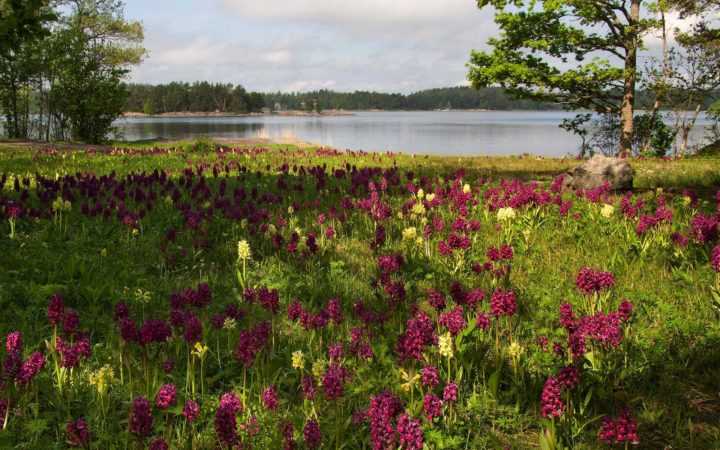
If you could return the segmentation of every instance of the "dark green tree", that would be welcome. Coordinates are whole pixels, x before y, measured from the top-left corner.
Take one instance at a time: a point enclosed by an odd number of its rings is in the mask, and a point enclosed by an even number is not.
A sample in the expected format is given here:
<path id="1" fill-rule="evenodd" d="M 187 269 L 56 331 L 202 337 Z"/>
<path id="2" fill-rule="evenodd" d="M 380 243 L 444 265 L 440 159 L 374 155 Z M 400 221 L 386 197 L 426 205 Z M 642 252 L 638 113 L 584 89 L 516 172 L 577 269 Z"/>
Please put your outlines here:
<path id="1" fill-rule="evenodd" d="M 568 108 L 589 108 L 599 112 L 619 114 L 621 126 L 619 152 L 628 154 L 632 149 L 633 121 L 637 75 L 637 53 L 642 44 L 641 38 L 650 29 L 656 26 L 656 20 L 641 17 L 641 0 L 517 0 L 510 2 L 506 0 L 477 0 L 478 7 L 493 6 L 496 10 L 495 21 L 500 28 L 500 35 L 487 41 L 493 48 L 492 52 L 472 52 L 469 64 L 469 78 L 475 88 L 499 85 L 516 97 L 561 104 Z"/>
<path id="2" fill-rule="evenodd" d="M 40 65 L 38 61 L 38 50 L 36 44 L 50 34 L 49 24 L 58 18 L 49 6 L 49 0 L 0 0 L 0 102 L 5 120 L 5 128 L 10 138 L 27 138 L 28 128 L 30 83 L 36 80 L 40 71 Z M 25 97 L 25 121 L 22 116 L 22 97 Z"/>

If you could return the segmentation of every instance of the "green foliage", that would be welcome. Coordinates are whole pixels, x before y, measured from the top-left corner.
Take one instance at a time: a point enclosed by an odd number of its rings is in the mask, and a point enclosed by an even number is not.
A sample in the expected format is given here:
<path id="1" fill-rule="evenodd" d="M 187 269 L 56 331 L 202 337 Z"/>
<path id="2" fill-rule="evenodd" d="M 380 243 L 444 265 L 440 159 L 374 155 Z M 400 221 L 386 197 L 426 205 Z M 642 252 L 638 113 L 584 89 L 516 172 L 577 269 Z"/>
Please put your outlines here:
<path id="1" fill-rule="evenodd" d="M 237 427 L 243 443 L 258 448 L 282 448 L 283 434 L 277 431 L 280 419 L 292 422 L 299 442 L 308 416 L 319 419 L 324 448 L 368 448 L 370 434 L 367 423 L 353 424 L 352 413 L 367 410 L 369 398 L 387 389 L 399 396 L 403 411 L 420 421 L 427 448 L 606 448 L 597 441 L 602 418 L 631 406 L 643 446 L 711 449 L 720 446 L 716 398 L 720 335 L 716 272 L 709 266 L 711 245 L 693 240 L 686 246 L 671 243 L 672 232 L 689 236 L 695 214 L 714 215 L 716 201 L 701 197 L 696 206 L 680 194 L 663 197 L 674 218 L 638 236 L 637 219 L 621 214 L 622 195 L 611 195 L 597 203 L 568 192 L 557 194 L 574 203 L 567 217 L 552 203 L 515 208 L 515 217 L 502 222 L 487 200 L 501 186 L 497 179 L 518 176 L 544 184 L 577 162 L 550 158 L 414 158 L 402 155 L 358 154 L 329 155 L 292 147 L 215 153 L 204 140 L 187 149 L 174 145 L 112 151 L 0 149 L 0 165 L 9 177 L 1 193 L 3 205 L 24 195 L 13 188 L 15 177 L 28 178 L 28 205 L 44 211 L 53 207 L 55 195 L 46 202 L 36 174 L 50 177 L 48 187 L 78 173 L 114 174 L 117 191 L 98 194 L 105 205 L 109 196 L 124 195 L 127 211 L 145 210 L 134 231 L 117 218 L 117 208 L 106 217 L 83 213 L 86 193 L 71 184 L 53 194 L 76 197 L 70 204 L 55 207 L 49 217 L 20 217 L 12 240 L 5 215 L 0 224 L 0 303 L 5 331 L 22 330 L 26 356 L 41 350 L 49 362 L 28 388 L 6 382 L 2 398 L 16 398 L 7 427 L 0 435 L 0 446 L 50 448 L 67 441 L 66 424 L 82 415 L 94 436 L 89 448 L 129 448 L 144 444 L 128 431 L 130 402 L 141 394 L 152 402 L 152 435 L 168 438 L 171 448 L 218 448 L 214 424 L 220 394 L 233 390 L 246 402 Z M 399 361 L 394 345 L 417 307 L 429 313 L 434 331 L 446 332 L 426 298 L 429 286 L 443 291 L 450 312 L 457 305 L 452 286 L 457 281 L 466 289 L 513 289 L 517 295 L 517 314 L 486 331 L 476 326 L 477 310 L 487 312 L 490 298 L 465 309 L 463 330 L 452 340 L 453 358 L 440 357 L 432 347 L 421 361 Z M 573 362 L 580 372 L 580 385 L 563 391 L 564 416 L 551 421 L 538 414 L 545 380 L 573 360 L 554 356 L 551 345 L 568 343 L 567 331 L 558 323 L 558 307 L 563 300 L 574 303 L 576 316 L 585 315 L 586 303 L 601 302 L 606 313 L 626 297 L 635 305 L 617 348 L 587 342 L 589 353 Z M 124 301 L 138 325 L 147 318 L 168 318 L 170 296 L 205 281 L 212 287 L 212 301 L 206 309 L 193 309 L 203 325 L 202 344 L 208 347 L 201 363 L 176 329 L 168 342 L 143 347 L 121 340 L 112 307 Z M 48 298 L 57 291 L 80 316 L 80 330 L 90 332 L 93 355 L 68 372 L 53 366 L 52 326 L 47 323 Z M 337 207 L 346 194 L 354 205 L 371 194 L 362 186 L 352 193 L 350 176 L 329 176 L 348 164 L 362 173 L 377 173 L 369 179 L 399 178 L 377 194 L 394 212 L 383 222 L 388 240 L 374 251 L 375 223 L 360 208 Z M 328 369 L 327 346 L 341 342 L 346 352 L 339 363 L 352 373 L 339 400 L 327 401 L 322 386 L 314 400 L 303 400 L 300 382 L 318 361 Z M 673 173 L 717 184 L 718 160 L 631 160 L 644 189 Z M 270 344 L 259 352 L 243 383 L 243 366 L 234 356 L 240 332 L 265 319 L 272 321 Z M 287 317 L 288 306 L 297 298 L 312 315 L 322 310 L 331 296 L 339 299 L 344 322 L 309 331 Z M 603 268 L 616 274 L 614 288 L 591 299 L 574 288 L 579 267 Z M 279 290 L 279 311 L 275 315 L 243 297 L 236 275 L 246 265 L 245 283 Z M 509 242 L 514 252 L 507 277 L 472 269 L 488 261 L 488 248 Z M 440 395 L 448 381 L 458 382 L 458 402 L 442 404 L 441 416 L 430 422 L 422 414 L 424 393 Z M 431 183 L 441 202 L 421 212 L 407 207 L 421 196 L 407 191 L 407 181 Z M 352 328 L 372 330 L 370 360 L 350 355 Z M 465 182 L 471 199 L 462 216 L 481 224 L 475 232 L 457 231 L 455 199 L 461 198 Z M 440 386 L 401 387 L 427 364 L 439 368 Z M 469 250 L 442 256 L 437 243 L 451 233 L 471 238 Z M 155 396 L 163 382 L 177 385 L 177 403 L 166 410 L 155 405 Z M 213 315 L 223 313 L 227 304 L 243 309 L 245 316 L 220 328 L 209 325 Z M 388 314 L 386 324 L 364 325 L 353 304 L 360 299 L 369 310 Z M 406 300 L 390 308 L 382 279 L 405 284 Z M 258 217 L 269 214 L 268 229 L 261 233 L 259 223 L 227 216 L 238 203 Z M 274 414 L 261 404 L 262 390 L 273 383 L 282 403 Z M 377 256 L 397 254 L 405 261 L 396 273 L 381 273 Z M 200 402 L 200 417 L 190 425 L 181 417 L 182 404 L 188 397 Z M 642 213 L 652 214 L 660 204 L 659 193 L 648 190 L 633 197 L 645 201 Z M 435 216 L 445 221 L 445 230 L 421 237 L 424 218 L 431 227 Z M 96 382 L 104 365 L 113 371 L 103 390 Z M 240 263 L 237 241 L 248 240 L 250 255 Z M 295 255 L 285 248 L 295 230 L 301 230 Z M 292 368 L 293 352 L 302 350 L 305 369 Z M 403 230 L 416 226 L 421 241 L 403 239 Z M 168 178 L 145 185 L 143 179 L 163 170 Z M 160 369 L 168 356 L 176 363 L 170 374 Z M 317 252 L 308 249 L 310 233 L 316 235 Z M 257 419 L 259 432 L 254 435 L 246 425 Z M 613 206 L 614 213 L 604 216 L 605 201 Z M 273 245 L 275 234 L 282 236 L 283 245 Z M 299 170 L 277 170 L 285 163 Z M 549 339 L 547 352 L 537 340 Z M 453 179 L 461 167 L 462 181 Z"/>

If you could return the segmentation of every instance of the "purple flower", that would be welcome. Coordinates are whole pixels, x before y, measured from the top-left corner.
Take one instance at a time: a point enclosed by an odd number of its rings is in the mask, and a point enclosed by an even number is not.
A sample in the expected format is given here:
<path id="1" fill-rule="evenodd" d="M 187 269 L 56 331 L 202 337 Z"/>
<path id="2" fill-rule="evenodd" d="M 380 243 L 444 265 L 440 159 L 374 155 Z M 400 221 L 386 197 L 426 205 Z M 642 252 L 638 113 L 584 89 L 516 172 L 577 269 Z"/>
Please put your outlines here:
<path id="1" fill-rule="evenodd" d="M 276 390 L 274 385 L 270 385 L 262 391 L 262 400 L 265 407 L 272 411 L 276 411 L 280 403 L 277 394 Z"/>
<path id="2" fill-rule="evenodd" d="M 25 385 L 31 382 L 40 370 L 44 368 L 46 361 L 43 355 L 39 352 L 35 352 L 29 356 L 28 360 L 23 363 L 16 376 L 16 380 L 19 385 Z"/>
<path id="3" fill-rule="evenodd" d="M 214 426 L 219 439 L 226 446 L 231 447 L 237 444 L 238 439 L 237 434 L 237 428 L 236 415 L 242 412 L 243 408 L 241 403 L 234 392 L 229 392 L 222 395 L 214 422 Z"/>
<path id="4" fill-rule="evenodd" d="M 73 334 L 77 329 L 79 325 L 79 314 L 74 310 L 68 309 L 62 317 L 63 331 L 68 336 Z"/>
<path id="5" fill-rule="evenodd" d="M 396 353 L 403 359 L 413 359 L 422 360 L 425 347 L 437 344 L 437 338 L 435 331 L 435 326 L 426 312 L 420 311 L 415 317 L 408 319 L 405 334 L 399 336 L 396 345 Z"/>
<path id="6" fill-rule="evenodd" d="M 168 444 L 167 443 L 162 437 L 158 436 L 152 441 L 152 442 L 149 447 L 149 450 L 168 450 L 169 448 Z"/>
<path id="7" fill-rule="evenodd" d="M 396 435 L 396 430 L 392 423 L 394 419 L 403 409 L 403 405 L 394 393 L 389 391 L 385 391 L 378 396 L 372 396 L 370 400 L 370 406 L 365 416 L 370 419 L 371 443 L 374 450 L 392 449 L 396 447 L 397 436 Z"/>
<path id="8" fill-rule="evenodd" d="M 323 375 L 322 382 L 322 389 L 328 402 L 332 401 L 343 396 L 344 392 L 344 383 L 350 378 L 348 370 L 337 363 L 332 363 Z"/>
<path id="9" fill-rule="evenodd" d="M 174 369 L 175 363 L 173 359 L 171 358 L 167 358 L 163 363 L 162 368 L 164 373 L 168 374 L 172 372 Z"/>
<path id="10" fill-rule="evenodd" d="M 328 301 L 328 305 L 326 309 L 327 316 L 337 325 L 342 323 L 344 319 L 341 310 L 340 306 L 340 302 L 338 298 L 333 298 Z"/>
<path id="11" fill-rule="evenodd" d="M 445 298 L 439 290 L 432 288 L 428 291 L 428 303 L 434 308 L 438 311 L 442 311 L 445 307 Z"/>
<path id="12" fill-rule="evenodd" d="M 199 417 L 200 409 L 198 403 L 191 399 L 188 399 L 184 405 L 182 414 L 186 421 L 191 422 L 195 420 Z"/>
<path id="13" fill-rule="evenodd" d="M 446 403 L 450 403 L 458 401 L 458 385 L 454 382 L 449 382 L 445 387 L 443 391 L 443 399 Z"/>
<path id="14" fill-rule="evenodd" d="M 579 384 L 579 369 L 573 365 L 569 365 L 562 368 L 558 376 L 559 383 L 567 389 L 571 389 L 575 386 Z"/>
<path id="15" fill-rule="evenodd" d="M 516 308 L 516 299 L 514 291 L 506 291 L 496 290 L 492 293 L 490 304 L 491 310 L 491 314 L 497 318 L 504 316 L 511 316 L 515 314 Z"/>
<path id="16" fill-rule="evenodd" d="M 400 445 L 403 450 L 421 450 L 423 447 L 423 440 L 420 420 L 416 419 L 411 419 L 407 413 L 403 413 L 398 419 L 397 428 L 397 432 L 399 436 Z"/>
<path id="17" fill-rule="evenodd" d="M 423 408 L 423 412 L 429 422 L 432 422 L 434 418 L 440 415 L 443 405 L 442 400 L 433 394 L 429 392 L 424 396 Z"/>
<path id="18" fill-rule="evenodd" d="M 308 400 L 313 400 L 317 392 L 317 382 L 314 376 L 311 374 L 304 377 L 301 382 L 303 394 L 304 398 Z"/>
<path id="19" fill-rule="evenodd" d="M 476 328 L 485 330 L 490 328 L 490 318 L 488 314 L 484 312 L 478 312 L 476 319 Z"/>
<path id="20" fill-rule="evenodd" d="M 60 293 L 54 293 L 51 297 L 50 302 L 48 308 L 48 319 L 51 325 L 55 326 L 60 323 L 64 314 L 65 310 L 64 301 Z"/>
<path id="21" fill-rule="evenodd" d="M 713 248 L 711 256 L 711 265 L 712 267 L 715 271 L 720 273 L 720 245 L 718 245 Z"/>
<path id="22" fill-rule="evenodd" d="M 176 390 L 175 385 L 170 383 L 162 386 L 158 392 L 156 398 L 156 405 L 162 409 L 166 409 L 176 403 Z"/>
<path id="23" fill-rule="evenodd" d="M 306 444 L 308 448 L 312 449 L 320 447 L 322 440 L 322 436 L 319 425 L 317 421 L 311 418 L 305 425 L 303 432 L 304 439 Z"/>
<path id="24" fill-rule="evenodd" d="M 201 342 L 203 338 L 203 332 L 202 325 L 198 317 L 192 312 L 188 312 L 185 316 L 185 320 L 184 331 L 182 337 L 187 343 L 191 346 L 198 342 Z"/>
<path id="25" fill-rule="evenodd" d="M 139 396 L 133 400 L 130 416 L 130 421 L 129 428 L 131 432 L 140 438 L 143 439 L 149 436 L 152 433 L 153 419 L 151 412 L 151 405 L 149 401 L 141 396 Z"/>
<path id="26" fill-rule="evenodd" d="M 18 355 L 22 352 L 24 344 L 22 338 L 21 333 L 16 331 L 17 332 L 12 332 L 7 334 L 6 341 L 6 348 L 8 353 Z"/>
<path id="27" fill-rule="evenodd" d="M 618 308 L 618 313 L 623 321 L 627 321 L 629 320 L 633 310 L 633 304 L 626 299 L 623 299 L 620 304 Z"/>
<path id="28" fill-rule="evenodd" d="M 560 380 L 556 377 L 552 376 L 547 379 L 542 393 L 541 402 L 541 416 L 547 418 L 558 417 L 562 415 L 565 407 L 565 404 L 562 399 L 562 395 L 560 387 Z"/>
<path id="29" fill-rule="evenodd" d="M 573 312 L 573 305 L 567 302 L 563 302 L 560 306 L 560 318 L 559 318 L 561 326 L 569 332 L 574 331 L 577 327 L 576 317 Z"/>
<path id="30" fill-rule="evenodd" d="M 434 366 L 425 366 L 422 370 L 422 385 L 428 387 L 432 388 L 439 383 L 439 378 L 438 369 Z"/>
<path id="31" fill-rule="evenodd" d="M 81 416 L 78 419 L 66 425 L 67 444 L 72 447 L 81 447 L 90 441 L 91 437 L 86 421 Z"/>
<path id="32" fill-rule="evenodd" d="M 330 344 L 328 348 L 328 354 L 330 358 L 334 361 L 336 361 L 340 359 L 344 356 L 344 348 L 342 343 L 333 343 L 335 344 Z"/>
<path id="33" fill-rule="evenodd" d="M 640 442 L 637 430 L 637 426 L 631 415 L 631 411 L 626 408 L 621 411 L 617 419 L 615 420 L 608 416 L 603 419 L 599 439 L 600 441 L 607 444 L 628 444 L 638 445 Z"/>
<path id="34" fill-rule="evenodd" d="M 440 314 L 439 319 L 439 323 L 447 328 L 454 337 L 465 328 L 464 311 L 462 306 L 458 306 L 449 312 Z"/>
<path id="35" fill-rule="evenodd" d="M 581 268 L 576 279 L 576 286 L 578 290 L 584 294 L 589 295 L 595 294 L 603 289 L 613 287 L 615 283 L 615 279 L 613 273 L 598 271 L 591 268 Z"/>

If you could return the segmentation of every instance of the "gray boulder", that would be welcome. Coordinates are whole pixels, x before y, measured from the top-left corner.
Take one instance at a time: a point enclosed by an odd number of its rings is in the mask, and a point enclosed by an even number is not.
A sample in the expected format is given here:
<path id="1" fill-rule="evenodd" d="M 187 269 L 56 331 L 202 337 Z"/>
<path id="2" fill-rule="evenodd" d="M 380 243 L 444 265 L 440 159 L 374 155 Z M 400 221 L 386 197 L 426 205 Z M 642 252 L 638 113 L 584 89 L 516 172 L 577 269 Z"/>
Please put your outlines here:
<path id="1" fill-rule="evenodd" d="M 602 186 L 605 182 L 609 183 L 612 190 L 627 190 L 632 189 L 635 172 L 628 162 L 624 159 L 596 154 L 590 159 L 566 172 L 563 180 L 565 187 L 577 189 L 592 189 Z"/>

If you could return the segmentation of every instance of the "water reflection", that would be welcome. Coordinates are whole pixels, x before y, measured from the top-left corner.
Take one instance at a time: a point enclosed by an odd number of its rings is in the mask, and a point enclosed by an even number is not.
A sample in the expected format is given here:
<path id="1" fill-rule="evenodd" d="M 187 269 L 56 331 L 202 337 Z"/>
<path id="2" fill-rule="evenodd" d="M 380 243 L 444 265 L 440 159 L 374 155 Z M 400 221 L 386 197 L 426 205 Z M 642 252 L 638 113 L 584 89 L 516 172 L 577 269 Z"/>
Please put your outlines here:
<path id="1" fill-rule="evenodd" d="M 339 148 L 361 149 L 369 151 L 386 150 L 419 153 L 466 155 L 501 155 L 527 153 L 552 156 L 577 153 L 581 139 L 557 127 L 564 117 L 572 117 L 575 113 L 559 112 L 519 112 L 515 111 L 473 112 L 359 112 L 349 116 L 311 117 L 284 117 L 272 116 L 250 117 L 134 119 L 123 119 L 116 124 L 124 138 L 129 140 L 164 139 L 179 139 L 207 136 L 222 138 L 235 138 L 258 137 L 274 139 L 296 139 Z M 699 119 L 691 142 L 701 142 L 704 136 L 704 126 L 710 122 L 704 117 Z"/>

